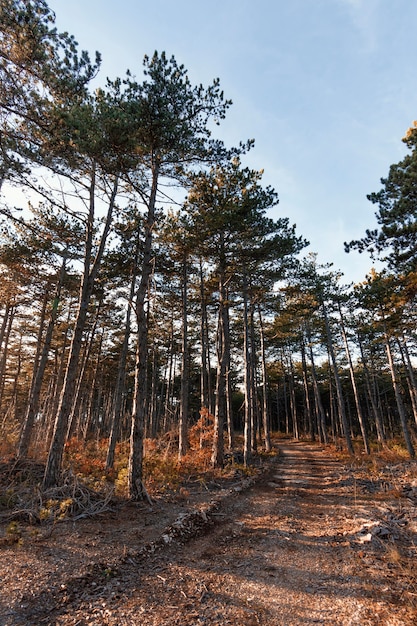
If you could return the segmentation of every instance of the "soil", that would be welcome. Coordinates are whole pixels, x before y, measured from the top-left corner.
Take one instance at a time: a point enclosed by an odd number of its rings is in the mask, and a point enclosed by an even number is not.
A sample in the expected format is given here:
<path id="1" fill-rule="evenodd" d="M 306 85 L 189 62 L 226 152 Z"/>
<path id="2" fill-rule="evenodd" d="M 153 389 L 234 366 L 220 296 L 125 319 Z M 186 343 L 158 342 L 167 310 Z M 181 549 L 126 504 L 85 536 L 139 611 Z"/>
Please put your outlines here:
<path id="1" fill-rule="evenodd" d="M 333 626 L 410 626 L 417 623 L 417 575 L 415 569 L 417 542 L 417 476 L 416 461 L 389 465 L 373 479 L 367 468 L 341 462 L 323 446 L 305 442 L 280 441 L 278 454 L 255 477 L 184 488 L 176 494 L 149 503 L 128 503 L 88 520 L 68 521 L 46 527 L 22 526 L 20 542 L 0 545 L 0 626 L 70 625 L 74 626 L 97 625 L 186 626 L 215 625 L 256 626 L 327 624 Z"/>

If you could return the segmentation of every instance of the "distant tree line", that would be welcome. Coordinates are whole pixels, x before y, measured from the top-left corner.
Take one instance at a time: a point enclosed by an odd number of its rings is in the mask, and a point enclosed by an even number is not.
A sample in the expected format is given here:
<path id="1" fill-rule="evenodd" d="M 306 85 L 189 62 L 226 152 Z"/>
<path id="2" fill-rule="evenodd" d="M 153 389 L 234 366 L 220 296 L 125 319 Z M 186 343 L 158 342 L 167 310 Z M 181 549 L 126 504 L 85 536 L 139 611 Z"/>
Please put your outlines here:
<path id="1" fill-rule="evenodd" d="M 0 428 L 20 459 L 29 455 L 46 458 L 44 487 L 59 483 L 65 444 L 69 438 L 108 437 L 107 468 L 113 467 L 117 441 L 130 440 L 128 477 L 130 498 L 141 499 L 146 494 L 142 473 L 144 440 L 175 431 L 180 459 L 187 453 L 188 428 L 199 420 L 213 420 L 212 466 L 223 467 L 225 450 L 235 448 L 235 431 L 243 434 L 243 462 L 248 465 L 259 446 L 271 450 L 270 430 L 336 442 L 353 454 L 356 438 L 368 454 L 374 441 L 382 445 L 400 433 L 412 457 L 417 421 L 417 389 L 415 376 L 416 128 L 411 128 L 405 141 L 412 153 L 392 169 L 380 192 L 369 197 L 377 205 L 380 230 L 368 231 L 364 239 L 344 245 L 385 257 L 387 271 L 369 274 L 360 286 L 342 286 L 340 274 L 318 265 L 314 254 L 299 258 L 307 244 L 287 218 L 271 219 L 268 212 L 279 203 L 275 189 L 262 185 L 262 172 L 246 168 L 242 162 L 253 141 L 230 148 L 211 134 L 230 109 L 216 78 L 210 86 L 191 85 L 186 69 L 162 52 L 145 58 L 142 83 L 130 73 L 93 90 L 91 85 L 100 68 L 100 54 L 92 61 L 70 35 L 56 31 L 53 13 L 43 0 L 0 0 L 0 14 Z"/>

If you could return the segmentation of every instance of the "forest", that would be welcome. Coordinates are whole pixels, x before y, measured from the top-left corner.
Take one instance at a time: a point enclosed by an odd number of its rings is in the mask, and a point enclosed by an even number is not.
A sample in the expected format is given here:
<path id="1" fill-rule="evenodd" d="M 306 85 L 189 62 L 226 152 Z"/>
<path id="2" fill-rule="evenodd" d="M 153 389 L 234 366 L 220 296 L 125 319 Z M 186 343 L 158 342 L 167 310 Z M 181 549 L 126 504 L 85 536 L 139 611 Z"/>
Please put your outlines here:
<path id="1" fill-rule="evenodd" d="M 248 468 L 259 453 L 270 453 L 272 432 L 333 445 L 350 455 L 367 454 L 389 447 L 414 459 L 417 429 L 416 330 L 417 182 L 417 123 L 412 124 L 404 140 L 408 155 L 389 169 L 379 191 L 369 194 L 376 220 L 360 240 L 344 243 L 346 252 L 363 253 L 382 262 L 383 270 L 370 272 L 358 285 L 343 284 L 343 275 L 330 265 L 322 266 L 288 217 L 270 218 L 271 211 L 278 203 L 278 191 L 262 182 L 263 171 L 245 167 L 245 157 L 254 142 L 243 138 L 239 146 L 226 146 L 221 138 L 221 124 L 232 104 L 223 93 L 219 78 L 207 86 L 191 83 L 186 68 L 162 51 L 144 57 L 141 80 L 132 72 L 99 85 L 101 57 L 81 50 L 72 35 L 56 31 L 54 14 L 43 0 L 0 0 L 0 456 L 35 460 L 43 464 L 43 489 L 57 486 L 70 460 L 94 443 L 102 456 L 86 469 L 120 482 L 130 500 L 146 499 L 152 450 L 172 454 L 179 466 L 192 454 L 203 454 L 209 468 L 222 468 L 232 459 Z"/>

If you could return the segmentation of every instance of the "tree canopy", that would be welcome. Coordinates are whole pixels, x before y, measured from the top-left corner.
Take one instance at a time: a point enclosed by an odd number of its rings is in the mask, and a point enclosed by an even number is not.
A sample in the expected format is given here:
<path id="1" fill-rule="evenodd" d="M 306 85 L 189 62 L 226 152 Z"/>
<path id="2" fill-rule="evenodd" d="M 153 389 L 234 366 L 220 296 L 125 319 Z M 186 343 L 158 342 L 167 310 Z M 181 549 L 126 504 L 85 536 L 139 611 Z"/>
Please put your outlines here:
<path id="1" fill-rule="evenodd" d="M 391 166 L 387 177 L 381 179 L 382 189 L 369 195 L 368 199 L 374 204 L 378 206 L 376 217 L 379 228 L 366 230 L 366 235 L 362 239 L 345 243 L 345 248 L 348 253 L 352 249 L 369 252 L 372 258 L 380 258 L 387 263 L 387 267 L 396 272 L 404 273 L 415 272 L 417 267 L 417 124 L 415 121 L 403 141 L 411 152 L 399 162 Z"/>

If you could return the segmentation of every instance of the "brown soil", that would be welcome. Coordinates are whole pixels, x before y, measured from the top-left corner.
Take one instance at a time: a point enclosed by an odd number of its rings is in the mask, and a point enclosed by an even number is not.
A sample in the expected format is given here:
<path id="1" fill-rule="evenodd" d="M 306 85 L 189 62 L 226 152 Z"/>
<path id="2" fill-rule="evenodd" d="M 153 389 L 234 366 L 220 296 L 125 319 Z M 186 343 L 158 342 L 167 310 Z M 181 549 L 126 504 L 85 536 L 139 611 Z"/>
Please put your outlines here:
<path id="1" fill-rule="evenodd" d="M 387 466 L 385 477 L 372 479 L 361 469 L 344 465 L 321 446 L 303 442 L 280 442 L 280 454 L 257 478 L 220 485 L 200 485 L 199 489 L 183 489 L 177 496 L 157 500 L 153 506 L 132 503 L 93 519 L 59 523 L 52 528 L 26 526 L 20 543 L 0 546 L 0 626 L 49 625 L 116 625 L 171 626 L 230 625 L 242 626 L 327 624 L 333 626 L 358 625 L 410 626 L 417 623 L 417 581 L 415 567 L 417 540 L 417 473 L 415 461 Z"/>

